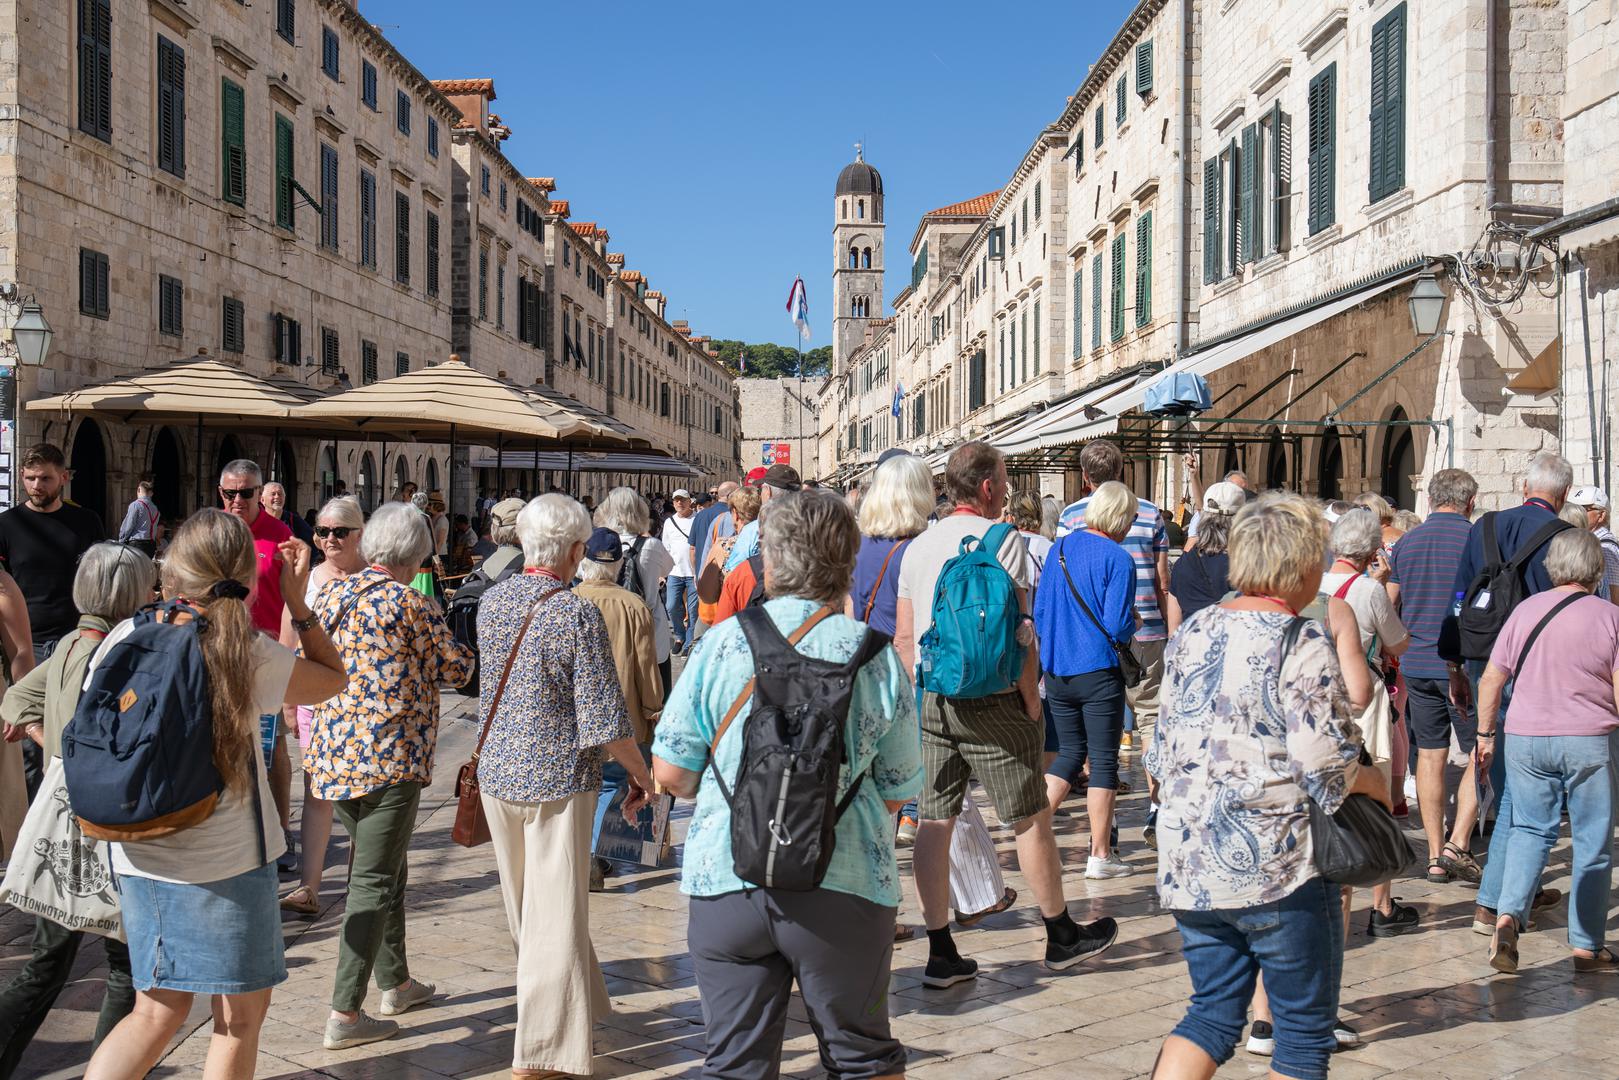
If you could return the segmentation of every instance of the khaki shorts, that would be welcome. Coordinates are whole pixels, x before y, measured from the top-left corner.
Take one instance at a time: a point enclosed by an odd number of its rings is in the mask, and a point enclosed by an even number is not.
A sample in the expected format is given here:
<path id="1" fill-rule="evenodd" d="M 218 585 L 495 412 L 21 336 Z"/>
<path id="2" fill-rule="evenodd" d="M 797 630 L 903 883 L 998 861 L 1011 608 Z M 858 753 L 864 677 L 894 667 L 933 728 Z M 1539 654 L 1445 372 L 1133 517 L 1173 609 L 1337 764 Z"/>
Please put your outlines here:
<path id="1" fill-rule="evenodd" d="M 1048 805 L 1042 765 L 1044 725 L 1029 718 L 1017 693 L 1000 694 L 980 699 L 946 699 L 937 694 L 926 693 L 920 723 L 925 782 L 917 801 L 921 819 L 943 820 L 955 817 L 960 811 L 969 780 L 975 776 L 984 787 L 1002 822 L 1008 824 L 1034 816 Z"/>

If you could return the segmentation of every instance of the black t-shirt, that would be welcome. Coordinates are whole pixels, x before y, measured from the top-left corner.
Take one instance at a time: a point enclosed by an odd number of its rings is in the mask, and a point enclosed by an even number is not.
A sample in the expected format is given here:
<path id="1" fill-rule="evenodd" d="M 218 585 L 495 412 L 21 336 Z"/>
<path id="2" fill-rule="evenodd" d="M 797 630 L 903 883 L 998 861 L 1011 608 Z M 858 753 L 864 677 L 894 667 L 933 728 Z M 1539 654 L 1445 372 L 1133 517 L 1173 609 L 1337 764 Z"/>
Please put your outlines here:
<path id="1" fill-rule="evenodd" d="M 1170 575 L 1169 590 L 1181 607 L 1183 621 L 1202 609 L 1220 602 L 1230 590 L 1228 582 L 1229 558 L 1227 553 L 1206 555 L 1197 547 L 1182 557 L 1175 563 Z"/>
<path id="2" fill-rule="evenodd" d="M 33 641 L 37 645 L 57 640 L 75 628 L 79 615 L 71 595 L 79 555 L 105 538 L 103 523 L 95 512 L 73 504 L 64 504 L 54 512 L 39 512 L 21 504 L 0 514 L 0 561 L 16 580 L 27 603 Z"/>

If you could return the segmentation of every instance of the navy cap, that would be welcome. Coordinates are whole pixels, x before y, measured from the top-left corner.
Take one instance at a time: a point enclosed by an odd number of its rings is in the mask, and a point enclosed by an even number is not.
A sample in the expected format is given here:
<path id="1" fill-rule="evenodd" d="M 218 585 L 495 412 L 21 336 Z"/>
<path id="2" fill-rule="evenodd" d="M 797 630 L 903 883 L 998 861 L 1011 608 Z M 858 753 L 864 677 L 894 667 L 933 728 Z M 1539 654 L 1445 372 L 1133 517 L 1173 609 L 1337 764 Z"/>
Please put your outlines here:
<path id="1" fill-rule="evenodd" d="M 613 530 L 603 527 L 596 527 L 586 541 L 585 557 L 599 563 L 610 563 L 620 561 L 623 557 L 623 548 L 618 534 Z"/>

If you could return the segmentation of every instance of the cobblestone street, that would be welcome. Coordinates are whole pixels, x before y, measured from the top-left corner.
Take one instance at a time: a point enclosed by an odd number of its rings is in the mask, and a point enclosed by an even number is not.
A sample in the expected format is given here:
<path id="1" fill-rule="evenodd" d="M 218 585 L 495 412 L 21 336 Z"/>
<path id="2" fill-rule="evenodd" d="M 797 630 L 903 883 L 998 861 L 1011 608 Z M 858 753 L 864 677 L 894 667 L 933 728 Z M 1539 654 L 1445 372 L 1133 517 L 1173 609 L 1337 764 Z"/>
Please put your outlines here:
<path id="1" fill-rule="evenodd" d="M 1038 917 L 1019 876 L 1007 875 L 1024 896 L 1013 910 L 957 937 L 963 951 L 982 964 L 978 980 L 940 992 L 918 984 L 927 945 L 921 935 L 896 951 L 891 1000 L 895 1031 L 910 1051 L 909 1074 L 919 1080 L 1109 1080 L 1146 1075 L 1162 1038 L 1180 1018 L 1190 988 L 1172 922 L 1152 900 L 1151 854 L 1139 842 L 1145 807 L 1137 758 L 1128 770 L 1139 791 L 1123 799 L 1123 852 L 1139 874 L 1103 883 L 1084 880 L 1080 813 L 1059 821 L 1071 908 L 1079 920 L 1112 914 L 1122 923 L 1118 944 L 1096 962 L 1059 976 L 1042 969 Z M 1363 1034 L 1364 1046 L 1333 1058 L 1333 1077 L 1423 1076 L 1427 1080 L 1487 1080 L 1515 1076 L 1586 1079 L 1619 1076 L 1619 1011 L 1612 988 L 1600 975 L 1575 978 L 1567 964 L 1562 910 L 1538 915 L 1539 930 L 1523 939 L 1523 971 L 1516 977 L 1493 975 L 1485 962 L 1485 940 L 1470 932 L 1473 890 L 1460 884 L 1432 886 L 1413 878 L 1396 891 L 1423 912 L 1422 930 L 1404 938 L 1373 940 L 1365 935 L 1367 896 L 1360 893 L 1345 969 L 1342 1015 Z M 420 1080 L 509 1077 L 514 973 L 491 849 L 464 850 L 451 843 L 450 778 L 476 735 L 461 698 L 452 694 L 440 744 L 436 783 L 424 797 L 411 862 L 409 945 L 413 974 L 439 984 L 441 998 L 404 1016 L 398 1039 L 348 1051 L 328 1053 L 320 1045 L 335 964 L 347 841 L 334 837 L 319 918 L 285 920 L 289 980 L 276 990 L 258 1061 L 258 1077 Z M 684 944 L 685 906 L 673 868 L 610 878 L 608 892 L 592 898 L 592 931 L 616 1009 L 596 1035 L 597 1077 L 697 1076 L 704 1034 L 695 982 Z M 22 1062 L 19 1078 L 80 1076 L 100 997 L 101 949 L 92 945 L 81 954 L 79 971 Z M 153 1077 L 199 1076 L 209 1037 L 205 1001 Z M 795 1002 L 783 1068 L 789 1076 L 820 1074 L 813 1035 Z M 0 918 L 0 977 L 9 978 L 27 954 L 31 922 L 9 908 Z M 1240 1052 L 1219 1076 L 1263 1076 L 1266 1062 Z M 1549 884 L 1566 889 L 1567 843 L 1554 852 Z M 1013 862 L 1010 830 L 993 828 L 1005 865 Z M 913 894 L 901 917 L 919 920 Z"/>

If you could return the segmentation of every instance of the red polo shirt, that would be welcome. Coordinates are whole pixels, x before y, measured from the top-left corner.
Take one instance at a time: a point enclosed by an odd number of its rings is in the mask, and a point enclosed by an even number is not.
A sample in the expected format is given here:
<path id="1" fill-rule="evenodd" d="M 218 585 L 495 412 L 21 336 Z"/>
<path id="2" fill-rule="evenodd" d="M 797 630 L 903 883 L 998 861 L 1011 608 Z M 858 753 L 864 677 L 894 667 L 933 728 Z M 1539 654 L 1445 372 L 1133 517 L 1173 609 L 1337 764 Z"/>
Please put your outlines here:
<path id="1" fill-rule="evenodd" d="M 280 560 L 277 549 L 278 544 L 294 536 L 288 526 L 261 507 L 256 517 L 249 525 L 258 562 L 258 575 L 253 594 L 250 598 L 250 610 L 255 626 L 273 636 L 280 634 L 284 602 L 280 587 Z"/>

